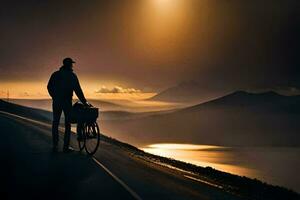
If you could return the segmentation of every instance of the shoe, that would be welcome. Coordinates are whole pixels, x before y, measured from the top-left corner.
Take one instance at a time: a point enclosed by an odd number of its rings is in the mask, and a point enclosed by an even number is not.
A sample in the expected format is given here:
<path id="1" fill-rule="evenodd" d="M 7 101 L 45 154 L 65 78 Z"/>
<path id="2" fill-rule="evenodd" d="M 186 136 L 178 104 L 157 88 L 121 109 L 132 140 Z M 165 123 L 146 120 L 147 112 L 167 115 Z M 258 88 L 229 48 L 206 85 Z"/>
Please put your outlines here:
<path id="1" fill-rule="evenodd" d="M 75 151 L 73 148 L 69 147 L 66 148 L 65 146 L 63 149 L 64 154 L 65 153 L 70 153 Z"/>

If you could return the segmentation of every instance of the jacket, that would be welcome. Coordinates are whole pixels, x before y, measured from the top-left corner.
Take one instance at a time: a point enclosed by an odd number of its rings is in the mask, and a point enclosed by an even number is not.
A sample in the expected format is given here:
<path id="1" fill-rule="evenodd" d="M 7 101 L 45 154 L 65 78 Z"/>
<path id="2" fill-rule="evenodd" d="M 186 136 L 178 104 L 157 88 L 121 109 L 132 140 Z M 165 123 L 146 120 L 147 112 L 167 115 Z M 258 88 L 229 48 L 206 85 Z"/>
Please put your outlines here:
<path id="1" fill-rule="evenodd" d="M 71 68 L 65 67 L 67 66 L 62 66 L 59 70 L 53 73 L 50 78 L 47 87 L 48 91 L 50 95 L 54 101 L 62 102 L 68 102 L 72 101 L 73 91 L 75 91 L 75 93 L 79 99 L 82 103 L 86 103 L 86 100 L 83 93 L 78 79 L 76 75 Z"/>

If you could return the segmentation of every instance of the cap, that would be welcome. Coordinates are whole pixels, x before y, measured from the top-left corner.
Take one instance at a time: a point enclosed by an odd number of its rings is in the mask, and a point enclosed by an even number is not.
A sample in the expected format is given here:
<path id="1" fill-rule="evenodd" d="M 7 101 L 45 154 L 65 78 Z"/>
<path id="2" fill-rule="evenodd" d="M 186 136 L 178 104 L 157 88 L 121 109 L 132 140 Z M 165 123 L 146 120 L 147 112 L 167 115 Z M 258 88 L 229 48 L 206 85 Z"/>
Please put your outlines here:
<path id="1" fill-rule="evenodd" d="M 63 60 L 63 64 L 66 65 L 71 63 L 75 63 L 75 61 L 68 57 L 64 59 Z"/>

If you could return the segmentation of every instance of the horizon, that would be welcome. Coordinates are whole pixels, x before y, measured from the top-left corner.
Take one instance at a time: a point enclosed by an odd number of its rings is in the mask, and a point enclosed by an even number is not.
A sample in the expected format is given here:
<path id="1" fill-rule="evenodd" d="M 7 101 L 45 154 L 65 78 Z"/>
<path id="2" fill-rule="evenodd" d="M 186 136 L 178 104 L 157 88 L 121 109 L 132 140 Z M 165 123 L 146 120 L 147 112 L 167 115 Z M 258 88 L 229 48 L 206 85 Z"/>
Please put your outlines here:
<path id="1" fill-rule="evenodd" d="M 155 96 L 161 94 L 159 93 L 149 92 L 127 93 L 123 93 L 109 92 L 101 93 L 96 92 L 92 93 L 87 93 L 86 97 L 90 100 L 105 100 L 109 101 L 114 100 L 125 100 L 140 101 L 147 100 Z M 239 92 L 243 92 L 251 94 L 263 94 L 272 92 L 283 96 L 298 96 L 300 95 L 300 91 L 296 88 L 288 88 L 282 89 L 278 88 L 280 89 L 272 89 L 250 90 L 241 90 L 239 89 L 228 92 L 221 95 L 212 96 L 210 99 L 212 100 L 216 98 L 218 98 Z M 21 99 L 28 100 L 51 100 L 51 98 L 47 93 L 35 95 L 23 94 L 22 93 L 18 95 L 12 95 L 10 94 L 10 90 L 5 91 L 1 90 L 3 91 L 0 91 L 0 99 L 12 99 L 10 100 L 16 99 L 23 100 Z M 73 100 L 78 100 L 78 99 L 75 94 Z M 211 100 L 206 100 L 209 101 Z M 203 102 L 198 102 L 201 103 Z"/>

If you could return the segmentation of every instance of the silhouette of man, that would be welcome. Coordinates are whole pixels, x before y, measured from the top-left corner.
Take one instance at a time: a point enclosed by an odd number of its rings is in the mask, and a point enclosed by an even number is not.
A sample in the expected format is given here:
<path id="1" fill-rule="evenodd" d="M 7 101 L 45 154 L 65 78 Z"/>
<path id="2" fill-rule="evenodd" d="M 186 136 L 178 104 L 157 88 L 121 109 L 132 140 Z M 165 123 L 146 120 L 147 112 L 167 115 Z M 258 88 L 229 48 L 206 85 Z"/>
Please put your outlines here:
<path id="1" fill-rule="evenodd" d="M 53 141 L 53 151 L 57 153 L 58 147 L 58 143 L 59 139 L 58 132 L 58 128 L 62 112 L 64 112 L 65 120 L 65 127 L 64 144 L 63 151 L 68 152 L 73 151 L 69 148 L 71 127 L 70 119 L 70 115 L 72 107 L 72 102 L 73 90 L 79 99 L 83 104 L 87 104 L 86 98 L 85 98 L 83 93 L 78 79 L 76 75 L 73 71 L 73 63 L 76 63 L 70 58 L 65 58 L 63 61 L 63 66 L 57 71 L 52 74 L 48 83 L 47 88 L 49 93 L 53 100 L 52 104 L 53 112 L 52 135 Z"/>

